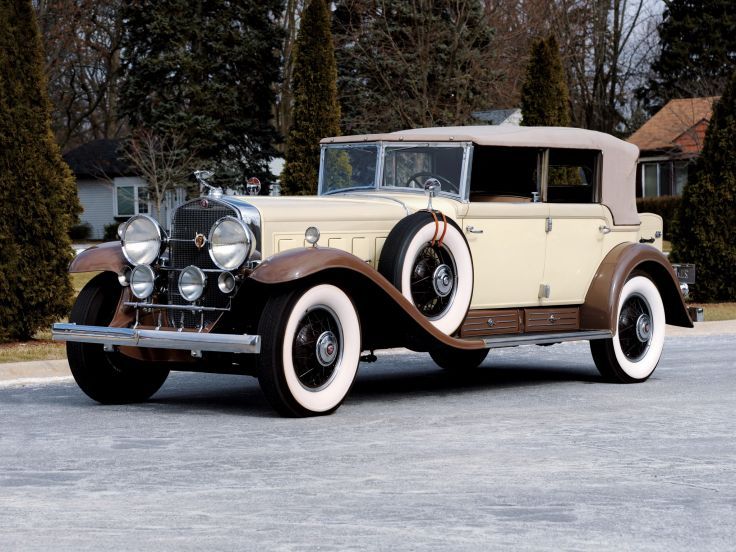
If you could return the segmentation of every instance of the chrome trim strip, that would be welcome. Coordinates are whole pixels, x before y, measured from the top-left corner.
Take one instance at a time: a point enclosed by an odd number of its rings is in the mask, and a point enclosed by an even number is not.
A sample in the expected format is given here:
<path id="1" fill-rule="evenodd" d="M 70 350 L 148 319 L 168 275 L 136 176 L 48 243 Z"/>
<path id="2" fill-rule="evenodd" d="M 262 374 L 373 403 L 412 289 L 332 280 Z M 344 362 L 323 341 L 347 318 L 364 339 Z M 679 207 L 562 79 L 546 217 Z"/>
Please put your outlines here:
<path id="1" fill-rule="evenodd" d="M 240 353 L 260 353 L 261 339 L 259 335 L 244 335 L 209 333 L 182 332 L 163 330 L 151 330 L 80 325 L 69 323 L 55 323 L 52 328 L 52 340 L 57 341 L 68 341 L 101 344 L 108 347 L 115 346 L 122 346 L 199 351 L 210 351 Z"/>
<path id="2" fill-rule="evenodd" d="M 195 305 L 182 305 L 162 304 L 126 301 L 123 304 L 130 307 L 137 308 L 163 309 L 180 310 L 194 312 L 226 312 L 230 310 L 229 308 L 210 307 Z"/>
<path id="3" fill-rule="evenodd" d="M 568 341 L 587 340 L 608 339 L 612 338 L 612 333 L 607 330 L 589 330 L 586 331 L 550 333 L 506 335 L 483 338 L 485 347 L 492 348 L 499 348 L 531 344 L 549 344 Z"/>

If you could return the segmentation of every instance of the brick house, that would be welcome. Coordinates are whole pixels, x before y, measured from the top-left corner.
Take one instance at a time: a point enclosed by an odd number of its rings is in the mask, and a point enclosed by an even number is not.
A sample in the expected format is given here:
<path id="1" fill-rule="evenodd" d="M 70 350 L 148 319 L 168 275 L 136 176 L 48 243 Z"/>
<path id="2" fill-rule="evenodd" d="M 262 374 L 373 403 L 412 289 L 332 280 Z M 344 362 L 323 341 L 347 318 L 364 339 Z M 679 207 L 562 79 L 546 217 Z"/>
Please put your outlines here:
<path id="1" fill-rule="evenodd" d="M 705 133 L 712 114 L 713 104 L 719 97 L 702 97 L 671 100 L 639 129 L 627 139 L 640 148 L 639 167 L 637 173 L 637 197 L 649 197 L 669 195 L 680 195 L 687 181 L 689 168 L 702 150 Z"/>

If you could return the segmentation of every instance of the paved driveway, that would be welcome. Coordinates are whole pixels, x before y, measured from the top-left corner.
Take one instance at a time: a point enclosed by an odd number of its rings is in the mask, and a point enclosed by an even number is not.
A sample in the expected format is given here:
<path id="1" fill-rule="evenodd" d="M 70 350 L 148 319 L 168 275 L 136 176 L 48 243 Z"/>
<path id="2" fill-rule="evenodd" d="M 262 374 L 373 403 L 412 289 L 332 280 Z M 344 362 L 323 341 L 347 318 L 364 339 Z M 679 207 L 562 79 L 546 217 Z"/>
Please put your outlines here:
<path id="1" fill-rule="evenodd" d="M 425 354 L 392 354 L 362 368 L 351 397 L 334 416 L 301 420 L 274 418 L 252 378 L 175 373 L 150 404 L 108 408 L 91 403 L 70 381 L 0 386 L 0 536 L 3 549 L 102 549 L 415 550 L 554 550 L 733 550 L 736 535 L 735 340 L 732 335 L 669 339 L 661 365 L 647 384 L 626 386 L 600 383 L 584 343 L 494 351 L 474 375 L 458 380 L 436 368 Z"/>

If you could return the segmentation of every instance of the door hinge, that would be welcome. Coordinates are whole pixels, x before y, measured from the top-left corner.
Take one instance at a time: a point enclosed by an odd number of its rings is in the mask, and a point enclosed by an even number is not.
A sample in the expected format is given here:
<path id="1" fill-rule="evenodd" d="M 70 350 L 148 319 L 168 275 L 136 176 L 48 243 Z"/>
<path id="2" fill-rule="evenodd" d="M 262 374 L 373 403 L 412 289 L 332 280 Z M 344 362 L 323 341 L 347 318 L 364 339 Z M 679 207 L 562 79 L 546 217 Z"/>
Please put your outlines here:
<path id="1" fill-rule="evenodd" d="M 546 220 L 545 230 L 547 233 L 551 232 L 553 223 L 551 217 L 547 217 Z"/>

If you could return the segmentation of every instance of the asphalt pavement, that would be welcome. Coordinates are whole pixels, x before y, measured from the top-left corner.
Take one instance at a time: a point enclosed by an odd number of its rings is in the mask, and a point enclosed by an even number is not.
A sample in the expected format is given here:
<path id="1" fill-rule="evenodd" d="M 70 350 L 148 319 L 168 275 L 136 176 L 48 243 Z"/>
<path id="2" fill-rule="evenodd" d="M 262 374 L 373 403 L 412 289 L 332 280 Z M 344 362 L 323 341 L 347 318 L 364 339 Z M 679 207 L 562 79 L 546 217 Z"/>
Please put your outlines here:
<path id="1" fill-rule="evenodd" d="M 251 550 L 733 550 L 736 539 L 735 335 L 696 335 L 668 338 L 661 364 L 648 382 L 638 385 L 604 384 L 599 379 L 585 343 L 493 350 L 481 368 L 465 377 L 452 376 L 435 367 L 427 355 L 391 352 L 362 367 L 350 397 L 333 416 L 300 420 L 278 418 L 270 411 L 253 378 L 175 373 L 149 404 L 101 407 L 86 398 L 68 377 L 0 383 L 0 546 L 3 550 L 198 549 Z"/>

